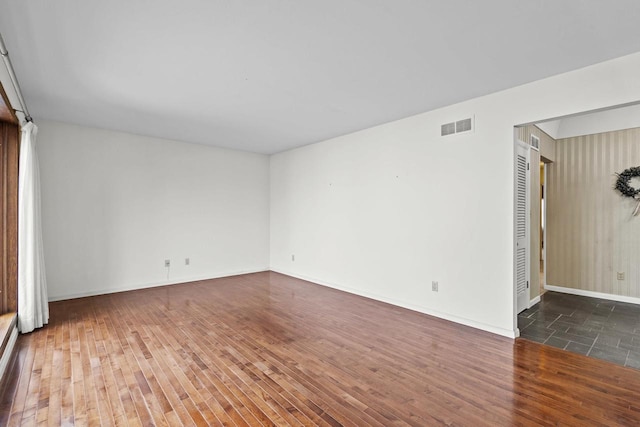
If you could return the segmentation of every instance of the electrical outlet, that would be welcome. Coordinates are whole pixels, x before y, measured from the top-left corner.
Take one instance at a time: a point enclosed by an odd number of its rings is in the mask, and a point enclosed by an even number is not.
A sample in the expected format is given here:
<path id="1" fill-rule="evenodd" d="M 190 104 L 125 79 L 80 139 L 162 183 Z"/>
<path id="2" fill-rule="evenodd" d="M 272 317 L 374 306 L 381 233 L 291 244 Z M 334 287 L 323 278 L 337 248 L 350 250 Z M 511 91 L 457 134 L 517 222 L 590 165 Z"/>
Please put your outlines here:
<path id="1" fill-rule="evenodd" d="M 170 260 L 168 259 L 166 259 L 164 263 L 166 268 L 169 268 L 170 266 Z"/>
<path id="2" fill-rule="evenodd" d="M 291 259 L 293 261 L 295 261 L 295 256 L 296 255 L 292 254 Z"/>
<path id="3" fill-rule="evenodd" d="M 189 258 L 185 258 L 185 265 L 188 265 L 186 266 L 190 265 L 190 260 Z"/>
<path id="4" fill-rule="evenodd" d="M 617 272 L 617 281 L 618 279 L 620 281 L 625 280 L 625 273 L 623 272 Z"/>
<path id="5" fill-rule="evenodd" d="M 438 285 L 439 285 L 438 281 L 432 281 L 432 291 L 437 292 L 438 292 Z"/>

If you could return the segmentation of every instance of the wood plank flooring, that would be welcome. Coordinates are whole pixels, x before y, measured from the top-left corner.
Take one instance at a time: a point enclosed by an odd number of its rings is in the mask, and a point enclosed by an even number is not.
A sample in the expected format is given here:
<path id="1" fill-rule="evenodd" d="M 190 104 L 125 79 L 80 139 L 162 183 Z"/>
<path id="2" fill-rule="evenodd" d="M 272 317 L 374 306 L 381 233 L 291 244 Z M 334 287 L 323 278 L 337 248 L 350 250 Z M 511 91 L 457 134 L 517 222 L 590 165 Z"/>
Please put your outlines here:
<path id="1" fill-rule="evenodd" d="M 573 425 L 638 425 L 640 421 L 640 371 L 630 369 L 524 340 L 515 341 L 417 313 L 312 284 L 275 273 L 266 272 L 221 279 L 52 303 L 49 326 L 19 338 L 11 370 L 0 396 L 0 425 L 4 425 L 233 426 L 313 425 L 332 426 L 419 426 L 442 425 L 477 426 Z"/>

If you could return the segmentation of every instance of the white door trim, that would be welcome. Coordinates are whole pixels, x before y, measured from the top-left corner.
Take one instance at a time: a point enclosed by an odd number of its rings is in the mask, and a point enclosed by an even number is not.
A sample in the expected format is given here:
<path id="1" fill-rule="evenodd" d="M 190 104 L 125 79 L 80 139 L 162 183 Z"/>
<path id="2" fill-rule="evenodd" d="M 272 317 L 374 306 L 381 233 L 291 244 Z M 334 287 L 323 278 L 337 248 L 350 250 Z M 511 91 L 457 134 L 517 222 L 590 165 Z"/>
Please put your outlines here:
<path id="1" fill-rule="evenodd" d="M 530 244 L 530 228 L 531 222 L 530 213 L 530 175 L 531 171 L 530 158 L 530 146 L 516 138 L 514 146 L 514 238 L 513 246 L 514 250 L 514 257 L 513 261 L 514 269 L 513 291 L 514 293 L 514 309 L 515 313 L 514 320 L 517 328 L 517 314 L 529 307 L 530 299 L 530 253 L 531 249 Z M 524 209 L 524 224 L 520 221 L 520 230 L 518 227 L 518 198 L 519 194 L 518 189 L 518 174 L 520 162 L 523 154 L 525 158 L 524 162 L 525 172 L 525 182 L 522 187 L 524 190 L 524 207 L 520 204 L 520 209 Z M 517 294 L 520 288 L 520 295 Z"/>
<path id="2" fill-rule="evenodd" d="M 548 200 L 548 191 L 549 187 L 548 178 L 548 163 L 545 162 L 543 167 L 544 175 L 544 185 L 543 189 L 544 193 L 544 208 L 542 212 L 542 219 L 544 224 L 543 233 L 543 241 L 542 256 L 543 264 L 542 281 L 542 285 L 546 290 L 547 282 L 547 272 L 548 268 L 547 261 L 547 248 L 548 244 L 547 239 L 547 230 L 548 226 L 547 222 Z"/>

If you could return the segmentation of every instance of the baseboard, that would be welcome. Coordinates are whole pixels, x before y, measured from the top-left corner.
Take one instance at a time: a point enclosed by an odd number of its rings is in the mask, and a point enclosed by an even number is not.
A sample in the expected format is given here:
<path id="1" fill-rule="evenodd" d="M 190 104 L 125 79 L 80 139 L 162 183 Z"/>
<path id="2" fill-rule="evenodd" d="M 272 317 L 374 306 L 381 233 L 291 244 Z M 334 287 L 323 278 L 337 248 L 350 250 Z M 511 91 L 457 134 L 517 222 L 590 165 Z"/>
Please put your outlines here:
<path id="1" fill-rule="evenodd" d="M 640 304 L 640 298 L 636 297 L 632 297 L 612 294 L 603 293 L 579 289 L 571 288 L 549 285 L 545 285 L 544 288 L 549 291 L 576 295 L 597 298 L 616 301 L 636 304 Z"/>
<path id="2" fill-rule="evenodd" d="M 539 294 L 538 296 L 530 300 L 529 305 L 528 307 L 530 308 L 536 304 L 540 302 L 541 298 L 541 297 Z"/>
<path id="3" fill-rule="evenodd" d="M 51 302 L 102 295 L 137 290 L 165 286 L 199 281 L 208 280 L 247 274 L 269 271 L 268 267 L 254 270 L 242 270 L 226 272 L 203 276 L 199 276 L 185 277 L 173 280 L 159 282 L 122 286 L 96 290 L 79 293 L 68 294 L 49 296 L 48 300 Z"/>
<path id="4" fill-rule="evenodd" d="M 10 362 L 18 335 L 18 331 L 16 326 L 14 326 L 8 341 L 1 358 L 0 359 L 0 384 L 2 384 L 5 372 L 9 363 Z"/>
<path id="5" fill-rule="evenodd" d="M 486 324 L 446 313 L 424 307 L 385 297 L 375 294 L 327 282 L 306 276 L 273 269 L 271 271 L 307 281 L 323 286 L 360 296 L 418 312 L 436 317 L 456 323 L 471 327 L 510 338 L 515 338 L 519 335 L 517 330 L 510 330 Z"/>

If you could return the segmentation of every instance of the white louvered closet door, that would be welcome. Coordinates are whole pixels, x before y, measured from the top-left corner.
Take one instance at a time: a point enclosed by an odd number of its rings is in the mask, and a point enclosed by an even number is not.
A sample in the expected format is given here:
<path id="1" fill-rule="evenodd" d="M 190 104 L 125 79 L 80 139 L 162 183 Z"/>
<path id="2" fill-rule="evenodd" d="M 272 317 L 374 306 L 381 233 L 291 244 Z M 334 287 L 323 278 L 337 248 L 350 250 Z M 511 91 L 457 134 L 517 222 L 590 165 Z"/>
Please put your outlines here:
<path id="1" fill-rule="evenodd" d="M 529 301 L 529 291 L 530 261 L 529 252 L 530 248 L 529 231 L 530 222 L 529 207 L 529 146 L 521 141 L 517 141 L 516 147 L 515 164 L 515 238 L 515 279 L 517 312 L 519 313 L 528 307 Z"/>

